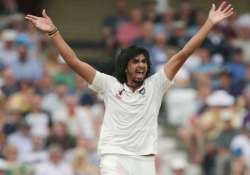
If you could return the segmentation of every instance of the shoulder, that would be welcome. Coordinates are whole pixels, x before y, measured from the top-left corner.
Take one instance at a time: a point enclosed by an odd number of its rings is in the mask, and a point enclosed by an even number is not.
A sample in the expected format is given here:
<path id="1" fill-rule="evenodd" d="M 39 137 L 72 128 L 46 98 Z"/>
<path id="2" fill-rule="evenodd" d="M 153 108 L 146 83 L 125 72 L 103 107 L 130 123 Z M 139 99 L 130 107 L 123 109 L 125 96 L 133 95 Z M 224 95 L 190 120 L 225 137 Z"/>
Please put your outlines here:
<path id="1" fill-rule="evenodd" d="M 148 82 L 153 81 L 161 81 L 171 84 L 173 84 L 173 81 L 172 81 L 167 77 L 165 72 L 163 67 L 162 69 L 161 69 L 155 73 L 151 75 L 151 76 L 146 79 L 146 81 L 150 81 Z"/>
<path id="2" fill-rule="evenodd" d="M 107 81 L 105 82 L 112 85 L 117 84 L 121 84 L 116 77 L 115 77 L 111 75 L 110 75 L 97 71 L 96 74 L 96 79 L 101 79 L 105 81 Z M 113 83 L 115 84 L 112 84 Z"/>
<path id="3" fill-rule="evenodd" d="M 92 82 L 89 86 L 89 88 L 98 92 L 103 93 L 107 91 L 109 89 L 111 89 L 118 85 L 120 85 L 120 82 L 114 77 L 110 75 L 105 74 L 98 71 L 96 71 L 96 74 Z"/>

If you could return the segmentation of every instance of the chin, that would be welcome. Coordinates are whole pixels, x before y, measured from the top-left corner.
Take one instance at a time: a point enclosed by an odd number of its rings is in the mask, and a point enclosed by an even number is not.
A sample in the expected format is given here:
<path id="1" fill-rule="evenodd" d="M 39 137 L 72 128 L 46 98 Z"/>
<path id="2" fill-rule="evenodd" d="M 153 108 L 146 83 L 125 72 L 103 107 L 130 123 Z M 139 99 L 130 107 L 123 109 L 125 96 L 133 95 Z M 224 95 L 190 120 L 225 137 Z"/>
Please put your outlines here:
<path id="1" fill-rule="evenodd" d="M 140 79 L 142 80 L 134 80 L 132 81 L 138 85 L 142 85 L 144 81 L 144 79 Z"/>

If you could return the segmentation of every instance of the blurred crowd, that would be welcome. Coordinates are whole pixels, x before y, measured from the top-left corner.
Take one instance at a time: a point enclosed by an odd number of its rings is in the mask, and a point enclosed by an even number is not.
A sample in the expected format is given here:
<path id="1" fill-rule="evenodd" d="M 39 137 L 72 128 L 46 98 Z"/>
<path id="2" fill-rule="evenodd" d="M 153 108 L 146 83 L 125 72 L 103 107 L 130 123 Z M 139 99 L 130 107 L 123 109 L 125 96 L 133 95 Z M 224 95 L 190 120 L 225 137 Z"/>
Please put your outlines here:
<path id="1" fill-rule="evenodd" d="M 18 11 L 14 0 L 6 0 L 1 2 L 4 8 L 1 12 L 0 27 L 0 131 L 0 174 L 11 175 L 98 175 L 99 160 L 96 151 L 96 147 L 99 130 L 103 115 L 104 109 L 102 101 L 91 91 L 87 88 L 87 84 L 80 77 L 73 73 L 58 54 L 46 35 L 35 30 L 31 24 L 24 20 L 24 16 Z"/>
<path id="2" fill-rule="evenodd" d="M 3 0 L 0 5 L 0 126 L 0 174 L 15 175 L 62 175 L 98 175 L 98 158 L 96 151 L 98 135 L 104 111 L 103 102 L 96 94 L 88 89 L 87 84 L 68 67 L 51 44 L 47 36 L 37 31 L 26 21 L 18 10 L 18 3 L 14 0 Z M 250 13 L 248 14 L 237 14 L 216 26 L 210 33 L 203 44 L 189 59 L 178 73 L 175 79 L 175 86 L 169 91 L 164 100 L 163 105 L 166 109 L 166 116 L 168 124 L 176 126 L 178 135 L 181 140 L 188 155 L 187 162 L 199 165 L 202 169 L 204 175 L 219 175 L 230 174 L 237 175 L 250 174 L 250 63 Z M 179 6 L 175 9 L 168 6 L 164 12 L 158 11 L 156 1 L 146 0 L 136 6 L 129 8 L 127 0 L 114 0 L 114 13 L 104 18 L 102 24 L 102 34 L 106 52 L 114 57 L 124 47 L 134 44 L 148 49 L 150 53 L 153 72 L 157 71 L 174 54 L 194 35 L 207 18 L 207 12 L 196 8 L 187 0 L 181 0 Z M 173 164 L 173 174 L 185 174 L 185 162 Z M 158 159 L 157 166 L 163 166 Z"/>

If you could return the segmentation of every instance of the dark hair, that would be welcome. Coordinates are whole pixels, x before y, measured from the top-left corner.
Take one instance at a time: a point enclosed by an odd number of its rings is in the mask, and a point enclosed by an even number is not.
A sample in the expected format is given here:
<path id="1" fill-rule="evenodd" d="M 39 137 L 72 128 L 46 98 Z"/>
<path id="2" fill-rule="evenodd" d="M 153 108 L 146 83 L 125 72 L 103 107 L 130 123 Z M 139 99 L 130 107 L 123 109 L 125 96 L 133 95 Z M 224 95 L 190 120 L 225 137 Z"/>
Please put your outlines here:
<path id="1" fill-rule="evenodd" d="M 114 76 L 117 78 L 120 83 L 123 83 L 127 81 L 126 72 L 124 71 L 128 68 L 127 67 L 129 60 L 130 60 L 141 54 L 142 54 L 145 56 L 148 68 L 145 79 L 146 78 L 150 76 L 150 71 L 151 65 L 149 56 L 149 52 L 146 49 L 135 46 L 131 46 L 125 49 L 122 49 L 120 53 L 118 55 L 115 62 L 115 72 Z"/>

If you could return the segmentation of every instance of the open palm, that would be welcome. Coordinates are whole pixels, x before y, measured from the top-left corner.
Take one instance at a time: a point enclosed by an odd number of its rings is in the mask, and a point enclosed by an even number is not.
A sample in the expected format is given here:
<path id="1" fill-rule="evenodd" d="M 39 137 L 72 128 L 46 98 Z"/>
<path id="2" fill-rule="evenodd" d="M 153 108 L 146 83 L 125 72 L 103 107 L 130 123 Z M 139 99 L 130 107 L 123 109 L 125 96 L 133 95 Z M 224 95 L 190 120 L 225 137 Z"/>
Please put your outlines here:
<path id="1" fill-rule="evenodd" d="M 224 0 L 224 2 L 222 2 L 218 8 L 217 10 L 214 4 L 213 4 L 211 9 L 209 13 L 208 19 L 214 24 L 215 24 L 230 16 L 234 13 L 233 10 L 232 6 L 231 4 L 227 4 Z"/>
<path id="2" fill-rule="evenodd" d="M 41 17 L 30 15 L 26 15 L 25 18 L 26 19 L 30 21 L 36 28 L 44 32 L 50 32 L 55 29 L 55 26 L 50 18 L 46 13 L 44 9 L 42 13 L 43 17 Z"/>

